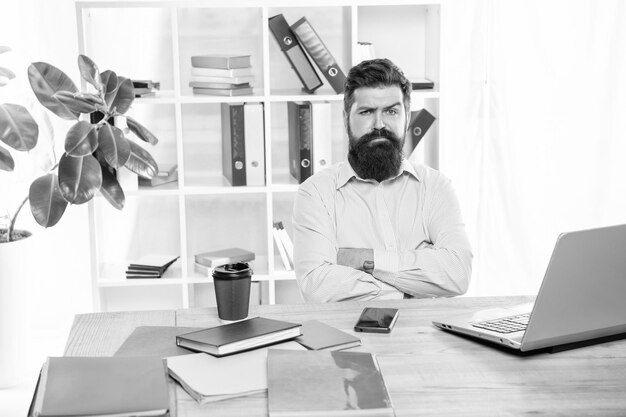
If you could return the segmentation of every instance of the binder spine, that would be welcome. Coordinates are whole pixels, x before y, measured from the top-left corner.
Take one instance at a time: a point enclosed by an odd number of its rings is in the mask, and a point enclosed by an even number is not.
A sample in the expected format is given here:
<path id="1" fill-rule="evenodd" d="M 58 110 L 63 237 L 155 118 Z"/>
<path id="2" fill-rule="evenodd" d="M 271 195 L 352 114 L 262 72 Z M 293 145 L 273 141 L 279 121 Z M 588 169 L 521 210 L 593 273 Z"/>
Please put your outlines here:
<path id="1" fill-rule="evenodd" d="M 221 113 L 222 121 L 222 164 L 224 177 L 230 182 L 232 186 L 241 186 L 246 185 L 245 148 L 244 119 L 244 113 L 243 104 L 234 104 L 222 103 Z"/>
<path id="2" fill-rule="evenodd" d="M 324 84 L 316 72 L 313 66 L 307 57 L 297 39 L 290 28 L 283 15 L 280 14 L 269 18 L 269 26 L 271 31 L 288 61 L 303 85 L 304 90 L 309 93 L 312 93 Z"/>
<path id="3" fill-rule="evenodd" d="M 303 182 L 312 175 L 312 164 L 311 160 L 312 156 L 312 140 L 311 117 L 311 103 L 303 103 L 299 109 L 299 127 L 300 149 L 300 176 L 299 183 Z"/>
<path id="4" fill-rule="evenodd" d="M 343 93 L 344 89 L 345 76 L 335 59 L 311 25 L 307 18 L 303 17 L 291 26 L 293 32 L 331 85 L 337 94 Z"/>
<path id="5" fill-rule="evenodd" d="M 264 126 L 264 109 L 262 103 L 246 103 L 244 106 L 244 115 L 245 113 L 244 125 L 246 172 L 246 186 L 265 186 L 265 149 Z"/>

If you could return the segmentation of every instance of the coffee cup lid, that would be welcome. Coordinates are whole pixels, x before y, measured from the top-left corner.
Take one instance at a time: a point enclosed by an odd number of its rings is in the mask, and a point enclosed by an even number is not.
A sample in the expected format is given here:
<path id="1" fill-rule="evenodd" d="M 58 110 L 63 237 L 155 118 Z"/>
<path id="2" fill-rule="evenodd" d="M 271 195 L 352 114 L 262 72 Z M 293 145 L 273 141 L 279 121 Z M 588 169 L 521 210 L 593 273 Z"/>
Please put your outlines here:
<path id="1" fill-rule="evenodd" d="M 240 263 L 228 264 L 218 266 L 213 269 L 213 276 L 220 278 L 228 278 L 233 279 L 242 278 L 250 276 L 253 272 L 247 263 L 243 262 L 238 262 Z"/>

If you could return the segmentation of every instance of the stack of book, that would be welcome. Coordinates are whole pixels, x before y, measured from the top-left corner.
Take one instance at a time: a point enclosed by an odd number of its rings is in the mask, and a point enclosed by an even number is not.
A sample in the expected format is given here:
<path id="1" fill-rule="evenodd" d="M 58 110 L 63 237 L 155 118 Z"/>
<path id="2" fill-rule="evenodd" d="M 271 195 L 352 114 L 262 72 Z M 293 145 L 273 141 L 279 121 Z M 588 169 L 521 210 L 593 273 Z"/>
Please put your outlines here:
<path id="1" fill-rule="evenodd" d="M 160 82 L 151 80 L 132 80 L 134 91 L 135 98 L 153 96 L 155 95 L 157 90 L 160 90 Z"/>
<path id="2" fill-rule="evenodd" d="M 175 256 L 159 254 L 149 254 L 136 261 L 130 263 L 126 271 L 126 279 L 140 279 L 161 278 L 164 273 L 180 256 Z"/>
<path id="3" fill-rule="evenodd" d="M 195 271 L 207 276 L 211 276 L 213 268 L 221 265 L 230 264 L 241 262 L 249 262 L 255 259 L 255 255 L 254 252 L 239 248 L 229 248 L 220 250 L 199 253 L 194 256 L 194 265 Z"/>
<path id="4" fill-rule="evenodd" d="M 189 86 L 193 88 L 193 93 L 196 94 L 226 96 L 232 96 L 251 95 L 253 90 L 252 85 L 254 78 L 252 70 L 250 55 L 197 55 L 191 57 L 192 68 Z"/>
<path id="5" fill-rule="evenodd" d="M 293 268 L 293 244 L 288 234 L 283 225 L 282 221 L 273 222 L 273 229 L 272 231 L 275 243 L 279 253 L 284 266 L 286 271 L 291 271 Z"/>

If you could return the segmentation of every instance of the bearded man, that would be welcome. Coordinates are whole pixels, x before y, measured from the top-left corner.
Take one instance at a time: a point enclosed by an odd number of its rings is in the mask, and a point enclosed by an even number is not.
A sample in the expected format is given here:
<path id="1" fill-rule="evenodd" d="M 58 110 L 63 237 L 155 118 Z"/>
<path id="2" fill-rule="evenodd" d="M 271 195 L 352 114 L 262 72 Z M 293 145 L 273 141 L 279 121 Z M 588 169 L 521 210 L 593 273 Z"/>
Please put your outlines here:
<path id="1" fill-rule="evenodd" d="M 418 298 L 461 295 L 466 292 L 471 274 L 472 252 L 462 219 L 458 200 L 449 180 L 437 170 L 405 160 L 402 150 L 409 122 L 411 85 L 400 69 L 387 59 L 375 59 L 362 62 L 351 69 L 345 82 L 343 119 L 349 139 L 349 152 L 346 160 L 317 173 L 300 185 L 295 201 L 293 218 L 294 230 L 294 259 L 296 278 L 304 299 L 309 302 L 356 300 Z"/>

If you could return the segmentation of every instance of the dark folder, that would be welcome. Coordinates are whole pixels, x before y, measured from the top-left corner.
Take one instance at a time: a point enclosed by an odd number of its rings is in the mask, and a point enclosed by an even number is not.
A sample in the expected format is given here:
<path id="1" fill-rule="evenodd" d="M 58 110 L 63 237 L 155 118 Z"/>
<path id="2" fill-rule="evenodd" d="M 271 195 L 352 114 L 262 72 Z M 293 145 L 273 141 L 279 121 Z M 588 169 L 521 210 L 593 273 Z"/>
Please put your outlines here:
<path id="1" fill-rule="evenodd" d="M 307 19 L 303 17 L 291 26 L 293 32 L 331 85 L 337 94 L 343 93 L 344 89 L 345 76 L 335 59 Z"/>
<path id="2" fill-rule="evenodd" d="M 288 123 L 289 145 L 289 155 L 290 173 L 300 184 L 312 175 L 312 165 L 311 161 L 312 155 L 312 138 L 311 115 L 311 102 L 288 102 Z"/>
<path id="3" fill-rule="evenodd" d="M 418 144 L 431 126 L 435 120 L 435 117 L 425 109 L 420 110 L 411 112 L 411 120 L 408 131 L 408 135 L 411 140 L 411 150 L 415 149 Z"/>
<path id="4" fill-rule="evenodd" d="M 223 176 L 229 181 L 232 186 L 246 186 L 245 136 L 244 129 L 244 103 L 221 103 L 221 110 L 222 132 L 222 160 Z"/>
<path id="5" fill-rule="evenodd" d="M 285 55 L 302 83 L 305 90 L 310 94 L 323 85 L 323 83 L 305 54 L 297 39 L 292 32 L 283 15 L 280 14 L 269 18 L 269 26 L 281 49 Z"/>

